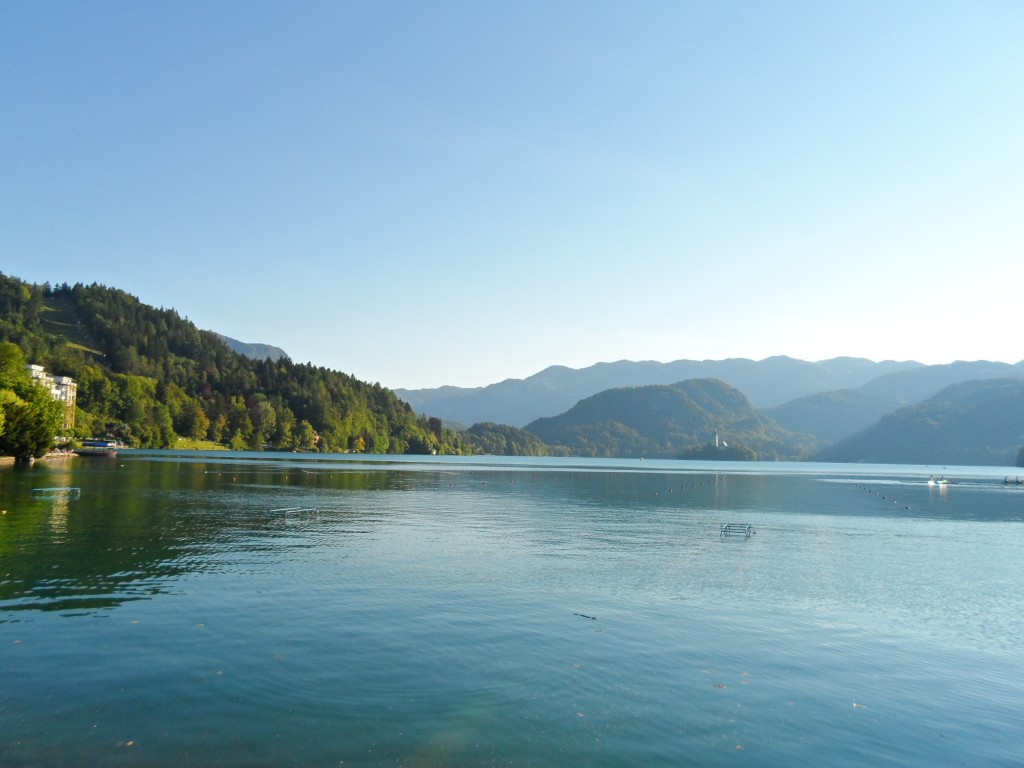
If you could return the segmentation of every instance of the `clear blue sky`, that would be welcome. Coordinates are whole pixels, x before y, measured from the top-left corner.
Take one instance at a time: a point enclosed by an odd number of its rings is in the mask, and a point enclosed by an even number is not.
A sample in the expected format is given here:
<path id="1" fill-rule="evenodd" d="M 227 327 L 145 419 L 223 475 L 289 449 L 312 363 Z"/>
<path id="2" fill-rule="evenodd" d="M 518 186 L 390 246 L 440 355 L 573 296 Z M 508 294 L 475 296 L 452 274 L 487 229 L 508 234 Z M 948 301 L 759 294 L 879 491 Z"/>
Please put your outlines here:
<path id="1" fill-rule="evenodd" d="M 203 328 L 282 347 L 292 356 L 392 387 L 475 386 L 530 375 L 553 363 L 579 367 L 610 360 L 789 356 L 813 360 L 845 355 L 939 363 L 960 359 L 1024 359 L 1024 5 L 1016 0 L 804 2 L 282 2 L 61 2 L 0 0 L 0 271 L 33 282 L 96 282 L 124 289 L 153 305 L 174 308 Z"/>

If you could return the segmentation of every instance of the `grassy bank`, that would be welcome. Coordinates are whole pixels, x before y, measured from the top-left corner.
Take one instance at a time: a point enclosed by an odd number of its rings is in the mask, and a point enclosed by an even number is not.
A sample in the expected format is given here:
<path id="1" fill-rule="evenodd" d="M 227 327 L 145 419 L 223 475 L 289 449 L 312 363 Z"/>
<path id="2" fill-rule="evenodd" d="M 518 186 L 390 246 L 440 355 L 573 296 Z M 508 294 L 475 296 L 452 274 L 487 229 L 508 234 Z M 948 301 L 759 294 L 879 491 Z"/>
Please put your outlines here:
<path id="1" fill-rule="evenodd" d="M 175 448 L 179 450 L 202 450 L 206 451 L 223 450 L 227 450 L 224 446 L 214 442 L 202 440 L 198 440 L 183 438 L 178 438 Z"/>

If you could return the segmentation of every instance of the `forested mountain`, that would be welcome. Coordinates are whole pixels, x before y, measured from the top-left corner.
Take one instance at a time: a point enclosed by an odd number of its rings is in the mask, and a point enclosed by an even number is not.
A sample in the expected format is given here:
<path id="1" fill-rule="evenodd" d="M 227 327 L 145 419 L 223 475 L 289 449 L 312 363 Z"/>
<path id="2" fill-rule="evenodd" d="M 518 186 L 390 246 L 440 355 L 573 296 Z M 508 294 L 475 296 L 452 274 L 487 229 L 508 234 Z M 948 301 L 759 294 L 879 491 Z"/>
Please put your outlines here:
<path id="1" fill-rule="evenodd" d="M 248 343 L 239 341 L 221 334 L 217 334 L 219 338 L 225 342 L 230 349 L 252 359 L 260 360 L 267 359 L 274 361 L 289 357 L 285 351 L 278 347 L 261 343 Z"/>
<path id="2" fill-rule="evenodd" d="M 572 453 L 585 456 L 609 456 L 767 459 L 798 458 L 816 447 L 814 439 L 788 433 L 757 411 L 740 391 L 716 379 L 691 379 L 674 384 L 612 389 L 584 399 L 561 416 L 537 419 L 526 428 L 550 445 L 562 446 Z M 716 433 L 724 443 L 715 447 Z"/>
<path id="3" fill-rule="evenodd" d="M 1020 461 L 1024 439 L 1024 380 L 1013 378 L 962 382 L 947 387 L 931 398 L 888 414 L 870 428 L 821 452 L 815 458 L 822 461 L 979 465 L 1009 466 Z"/>
<path id="4" fill-rule="evenodd" d="M 920 367 L 920 363 L 886 361 L 878 363 L 864 359 L 843 357 L 817 362 L 808 362 L 781 356 L 758 361 L 737 359 L 710 361 L 680 360 L 668 363 L 650 361 L 601 363 L 582 369 L 553 366 L 525 379 L 510 379 L 481 388 L 442 387 L 437 389 L 395 390 L 417 411 L 464 423 L 490 421 L 522 426 L 538 418 L 560 414 L 582 399 L 609 389 L 671 383 L 694 378 L 717 378 L 742 391 L 759 408 L 771 407 L 808 394 L 859 386 L 881 375 Z"/>
<path id="5" fill-rule="evenodd" d="M 958 361 L 950 364 L 925 366 L 914 370 L 898 371 L 876 378 L 865 384 L 862 388 L 865 393 L 872 396 L 897 398 L 906 404 L 918 402 L 934 395 L 950 385 L 963 382 L 978 380 L 1004 378 L 1024 378 L 1024 360 L 1015 364 L 985 361 Z"/>
<path id="6" fill-rule="evenodd" d="M 1024 378 L 1024 363 L 1010 364 L 985 361 L 960 361 L 950 364 L 925 366 L 883 375 L 855 389 L 846 389 L 806 396 L 764 411 L 787 430 L 812 434 L 826 442 L 833 443 L 855 434 L 871 426 L 884 415 L 901 407 L 922 401 L 952 384 L 968 381 L 1001 378 Z"/>
<path id="7" fill-rule="evenodd" d="M 826 443 L 834 443 L 863 430 L 877 422 L 884 415 L 906 403 L 897 397 L 868 395 L 862 388 L 838 390 L 806 396 L 764 411 L 765 415 L 771 418 L 784 428 L 791 431 L 811 434 Z"/>
<path id="8" fill-rule="evenodd" d="M 119 290 L 98 285 L 37 286 L 0 274 L 0 341 L 14 342 L 28 362 L 41 365 L 52 374 L 70 376 L 78 382 L 78 407 L 75 430 L 79 436 L 113 436 L 132 446 L 169 447 L 181 436 L 209 440 L 235 448 L 336 451 L 347 450 L 386 453 L 460 452 L 472 449 L 438 420 L 417 415 L 389 389 L 359 381 L 354 377 L 309 364 L 296 364 L 287 358 L 254 360 L 232 351 L 216 333 L 202 331 L 171 309 L 156 309 Z"/>

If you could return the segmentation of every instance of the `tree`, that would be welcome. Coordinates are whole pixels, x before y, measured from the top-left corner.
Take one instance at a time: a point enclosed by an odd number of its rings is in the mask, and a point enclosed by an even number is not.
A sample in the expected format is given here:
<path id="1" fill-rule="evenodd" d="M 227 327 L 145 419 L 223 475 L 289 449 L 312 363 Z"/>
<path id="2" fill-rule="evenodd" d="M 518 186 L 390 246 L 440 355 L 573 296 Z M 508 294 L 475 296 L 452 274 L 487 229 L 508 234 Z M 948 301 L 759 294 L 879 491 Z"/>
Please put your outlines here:
<path id="1" fill-rule="evenodd" d="M 183 419 L 184 435 L 194 440 L 201 440 L 205 438 L 210 426 L 210 420 L 206 415 L 200 403 L 196 401 L 192 401 L 185 409 Z"/>
<path id="2" fill-rule="evenodd" d="M 270 440 L 276 429 L 276 413 L 270 402 L 262 395 L 258 395 L 257 400 L 249 409 L 249 416 L 253 429 L 250 439 L 250 445 L 253 450 L 260 450 L 264 444 Z"/>
<path id="3" fill-rule="evenodd" d="M 45 454 L 50 448 L 62 422 L 63 405 L 52 398 L 47 390 L 33 381 L 26 371 L 24 357 L 19 347 L 9 342 L 2 342 L 0 346 L 0 453 L 15 457 L 19 461 L 27 461 Z"/>
<path id="4" fill-rule="evenodd" d="M 434 417 L 430 417 L 428 420 L 428 428 L 434 435 L 438 443 L 442 442 L 443 438 L 443 427 L 441 419 Z"/>
<path id="5" fill-rule="evenodd" d="M 272 444 L 275 449 L 290 449 L 292 444 L 293 437 L 293 431 L 295 424 L 295 417 L 291 410 L 283 404 L 275 403 L 276 417 L 276 428 L 272 440 Z"/>
<path id="6" fill-rule="evenodd" d="M 17 345 L 10 342 L 0 342 L 0 389 L 12 389 L 16 386 L 24 383 L 26 378 L 25 369 L 25 359 L 21 350 Z"/>
<path id="7" fill-rule="evenodd" d="M 316 433 L 312 425 L 307 420 L 302 420 L 294 431 L 294 446 L 296 450 L 304 451 L 313 450 L 316 445 Z"/>
<path id="8" fill-rule="evenodd" d="M 232 436 L 232 442 L 237 435 L 247 444 L 249 439 L 253 433 L 253 426 L 247 409 L 241 397 L 233 397 L 228 412 L 228 429 Z"/>
<path id="9" fill-rule="evenodd" d="M 31 382 L 19 392 L 12 390 L 3 390 L 0 405 L 4 411 L 4 429 L 0 437 L 0 452 L 14 457 L 18 461 L 28 461 L 43 455 L 49 450 L 60 427 L 63 414 L 63 406 L 42 387 Z"/>

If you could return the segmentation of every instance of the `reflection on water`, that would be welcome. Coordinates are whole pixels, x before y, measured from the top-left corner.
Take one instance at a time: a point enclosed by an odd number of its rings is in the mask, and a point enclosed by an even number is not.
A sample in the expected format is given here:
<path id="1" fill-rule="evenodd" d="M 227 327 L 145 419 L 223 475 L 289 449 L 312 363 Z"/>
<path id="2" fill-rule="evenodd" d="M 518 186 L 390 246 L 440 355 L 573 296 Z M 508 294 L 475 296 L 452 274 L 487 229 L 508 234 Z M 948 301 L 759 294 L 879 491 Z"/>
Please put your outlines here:
<path id="1" fill-rule="evenodd" d="M 63 463 L 53 467 L 40 463 L 31 468 L 15 468 L 7 472 L 0 490 L 0 504 L 6 509 L 0 534 L 3 577 L 0 581 L 0 605 L 5 610 L 93 610 L 172 590 L 175 577 L 216 567 L 206 555 L 242 532 L 275 531 L 285 520 L 267 513 L 276 504 L 284 504 L 295 496 L 293 489 L 302 489 L 300 496 L 314 489 L 335 491 L 384 490 L 402 486 L 401 479 L 382 472 L 320 472 L 291 468 L 183 464 L 165 461 L 129 461 Z M 80 487 L 82 494 L 32 493 L 33 489 L 50 489 Z"/>
<path id="2" fill-rule="evenodd" d="M 935 488 L 922 467 L 875 476 L 847 466 L 841 472 L 789 474 L 770 465 L 760 472 L 699 471 L 700 465 L 678 462 L 507 462 L 340 460 L 304 459 L 289 455 L 270 461 L 262 454 L 181 459 L 160 454 L 110 462 L 64 462 L 5 472 L 0 501 L 7 510 L 0 532 L 4 569 L 0 592 L 3 610 L 92 610 L 175 590 L 176 581 L 187 574 L 224 569 L 226 561 L 295 546 L 313 550 L 325 540 L 347 544 L 355 537 L 371 536 L 382 526 L 390 543 L 420 557 L 424 541 L 477 554 L 494 550 L 534 558 L 548 585 L 598 576 L 622 586 L 652 575 L 642 569 L 622 567 L 624 562 L 664 564 L 685 553 L 687 560 L 669 565 L 671 573 L 714 593 L 708 550 L 707 532 L 725 523 L 753 523 L 776 542 L 787 541 L 802 557 L 788 566 L 791 573 L 815 559 L 825 543 L 827 561 L 816 566 L 833 576 L 807 590 L 838 590 L 866 581 L 863 568 L 838 571 L 837 561 L 851 536 L 879 538 L 881 522 L 889 524 L 884 535 L 913 547 L 945 547 L 964 553 L 966 522 L 1015 523 L 1024 519 L 1024 491 L 1004 485 L 997 469 Z M 792 590 L 792 585 L 776 583 L 777 572 L 758 562 L 757 578 L 741 585 L 746 594 Z M 877 563 L 873 551 L 859 554 L 865 565 L 906 583 L 915 573 L 892 573 L 891 553 Z M 925 522 L 961 522 L 951 540 L 946 529 L 920 527 Z M 31 492 L 33 488 L 82 488 L 81 495 Z M 972 572 L 970 584 L 991 580 Z M 307 509 L 307 514 L 285 513 L 283 509 Z M 914 594 L 931 591 L 919 583 Z"/>
<path id="3" fill-rule="evenodd" d="M 1019 756 L 1024 602 L 1013 585 L 1024 580 L 1024 491 L 1003 484 L 1003 470 L 964 470 L 943 490 L 928 487 L 929 468 L 718 465 L 654 462 L 234 455 L 178 457 L 138 452 L 107 462 L 78 461 L 0 472 L 0 718 L 0 763 L 6 766 L 138 763 L 150 765 L 475 765 L 479 764 L 658 765 L 792 764 L 1009 765 Z M 720 537 L 722 523 L 751 524 L 752 537 Z M 39 487 L 81 487 L 80 496 L 32 493 Z"/>

